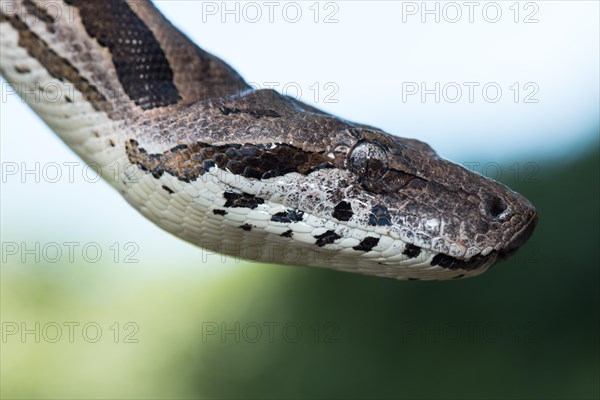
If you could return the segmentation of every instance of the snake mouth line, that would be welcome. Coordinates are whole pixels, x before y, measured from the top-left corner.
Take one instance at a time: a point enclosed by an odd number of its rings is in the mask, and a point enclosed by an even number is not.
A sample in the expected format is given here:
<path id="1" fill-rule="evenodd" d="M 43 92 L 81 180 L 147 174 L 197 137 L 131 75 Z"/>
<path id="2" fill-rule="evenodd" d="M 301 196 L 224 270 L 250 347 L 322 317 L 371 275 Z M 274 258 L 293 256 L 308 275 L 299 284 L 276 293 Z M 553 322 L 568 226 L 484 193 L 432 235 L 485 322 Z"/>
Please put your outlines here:
<path id="1" fill-rule="evenodd" d="M 440 267 L 452 270 L 463 270 L 470 271 L 491 265 L 498 259 L 498 253 L 495 251 L 491 251 L 488 255 L 484 256 L 480 254 L 474 256 L 468 259 L 460 259 L 440 253 L 434 256 L 431 262 L 431 266 L 440 266 Z"/>
<path id="2" fill-rule="evenodd" d="M 469 271 L 492 265 L 499 260 L 503 260 L 514 254 L 530 237 L 535 229 L 538 220 L 536 212 L 532 212 L 531 216 L 519 231 L 515 234 L 513 239 L 506 247 L 499 250 L 493 250 L 487 255 L 478 254 L 468 259 L 460 259 L 441 253 L 437 254 L 431 261 L 432 266 L 436 265 L 453 270 L 460 269 Z"/>

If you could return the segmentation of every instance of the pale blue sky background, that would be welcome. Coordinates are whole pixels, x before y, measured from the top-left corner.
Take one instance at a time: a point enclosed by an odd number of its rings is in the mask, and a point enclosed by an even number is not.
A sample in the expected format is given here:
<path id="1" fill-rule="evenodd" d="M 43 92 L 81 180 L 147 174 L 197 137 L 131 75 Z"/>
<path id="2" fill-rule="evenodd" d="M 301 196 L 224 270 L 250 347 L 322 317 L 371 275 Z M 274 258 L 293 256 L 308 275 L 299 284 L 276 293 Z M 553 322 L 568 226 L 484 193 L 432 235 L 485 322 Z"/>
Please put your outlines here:
<path id="1" fill-rule="evenodd" d="M 275 9 L 273 23 L 268 22 L 268 7 L 257 1 L 263 15 L 259 22 L 251 23 L 256 11 L 239 2 L 239 24 L 231 13 L 224 24 L 221 20 L 221 2 L 159 1 L 158 7 L 197 43 L 230 63 L 249 81 L 263 86 L 269 81 L 302 89 L 302 100 L 313 102 L 316 87 L 322 97 L 317 106 L 346 118 L 380 127 L 393 134 L 418 138 L 429 143 L 442 155 L 460 163 L 476 160 L 497 162 L 506 167 L 515 161 L 521 162 L 574 155 L 598 142 L 599 119 L 599 3 L 595 1 L 542 1 L 525 9 L 525 1 L 519 4 L 519 23 L 514 22 L 513 2 L 499 3 L 502 15 L 497 23 L 487 22 L 481 12 L 485 2 L 473 13 L 474 23 L 469 22 L 468 9 L 463 7 L 460 22 L 449 23 L 457 10 L 447 8 L 438 24 L 430 14 L 422 24 L 420 12 L 402 15 L 403 11 L 412 11 L 422 3 L 357 1 L 318 4 L 320 12 L 316 24 L 313 2 L 299 3 L 302 15 L 296 24 L 286 21 L 282 12 L 285 2 Z M 80 166 L 76 171 L 74 184 L 64 179 L 55 184 L 11 177 L 1 184 L 2 241 L 66 240 L 117 242 L 137 241 L 140 263 L 163 270 L 184 263 L 197 267 L 198 249 L 170 236 L 138 215 L 107 184 L 86 182 Z M 32 166 L 36 163 L 79 161 L 24 104 L 14 97 L 5 102 L 3 81 L 0 130 L 2 163 L 13 162 Z M 429 88 L 454 82 L 463 89 L 462 98 L 455 103 L 442 99 L 438 104 L 429 94 L 423 104 L 417 94 L 403 99 L 402 88 L 423 83 Z M 502 88 L 502 95 L 497 103 L 485 101 L 480 87 L 490 82 Z M 471 104 L 464 82 L 479 82 Z M 532 92 L 533 88 L 540 89 L 533 97 L 538 103 L 524 103 L 522 96 Z M 202 266 L 206 273 L 237 268 L 218 264 L 213 268 Z M 339 89 L 333 96 L 337 103 L 323 102 L 323 96 L 331 93 L 333 87 Z M 513 99 L 515 82 L 519 83 L 521 98 L 516 104 Z M 533 11 L 538 23 L 525 24 L 522 20 Z M 333 12 L 337 23 L 324 23 L 323 18 Z M 294 18 L 294 10 L 288 7 L 287 19 Z M 487 18 L 495 18 L 494 10 L 488 9 Z M 457 94 L 449 90 L 448 98 Z"/>

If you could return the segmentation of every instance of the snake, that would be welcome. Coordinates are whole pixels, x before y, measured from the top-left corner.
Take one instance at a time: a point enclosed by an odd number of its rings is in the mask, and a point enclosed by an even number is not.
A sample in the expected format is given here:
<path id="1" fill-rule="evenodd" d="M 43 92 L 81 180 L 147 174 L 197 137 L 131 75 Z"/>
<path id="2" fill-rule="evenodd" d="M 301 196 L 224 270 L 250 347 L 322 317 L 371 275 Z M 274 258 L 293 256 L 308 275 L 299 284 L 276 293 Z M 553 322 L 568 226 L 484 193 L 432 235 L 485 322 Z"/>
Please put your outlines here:
<path id="1" fill-rule="evenodd" d="M 479 275 L 491 266 L 515 253 L 532 235 L 538 219 L 536 209 L 526 198 L 502 184 L 439 156 L 429 145 L 416 139 L 399 137 L 375 127 L 342 119 L 271 89 L 254 89 L 226 62 L 200 48 L 172 24 L 150 1 L 134 0 L 87 1 L 83 0 L 0 0 L 0 73 L 13 90 L 85 163 L 92 165 L 135 209 L 159 227 L 208 253 L 265 263 L 317 267 L 404 280 L 448 280 Z"/>

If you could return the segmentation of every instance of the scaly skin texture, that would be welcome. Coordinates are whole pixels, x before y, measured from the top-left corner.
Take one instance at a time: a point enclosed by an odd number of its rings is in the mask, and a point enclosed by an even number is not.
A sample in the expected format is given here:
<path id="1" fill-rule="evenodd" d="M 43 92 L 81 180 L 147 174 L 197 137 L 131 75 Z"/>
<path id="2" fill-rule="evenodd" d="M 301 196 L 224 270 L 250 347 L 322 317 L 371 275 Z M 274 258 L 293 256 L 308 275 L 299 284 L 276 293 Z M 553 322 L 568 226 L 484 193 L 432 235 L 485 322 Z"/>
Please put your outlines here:
<path id="1" fill-rule="evenodd" d="M 208 152 L 187 145 L 185 153 L 180 149 L 176 154 L 186 153 L 202 169 L 205 160 L 215 160 L 218 166 L 252 178 L 258 178 L 274 169 L 298 171 L 303 174 L 315 167 L 340 169 L 349 172 L 347 179 L 329 182 L 326 200 L 333 205 L 350 198 L 357 224 L 368 226 L 374 207 L 387 210 L 386 220 L 376 224 L 391 232 L 405 230 L 415 245 L 457 258 L 468 259 L 481 253 L 491 258 L 509 255 L 523 243 L 535 223 L 536 214 L 530 202 L 501 184 L 469 171 L 438 156 L 424 143 L 394 136 L 373 128 L 365 128 L 325 114 L 307 113 L 291 100 L 272 91 L 250 91 L 236 98 L 197 103 L 181 112 L 188 118 L 161 118 L 149 123 L 159 128 L 154 132 L 137 135 L 138 146 L 144 149 L 144 143 L 156 150 L 156 143 L 163 143 L 160 150 L 169 149 L 160 155 L 174 161 L 174 165 L 186 165 L 170 153 L 180 143 L 205 143 L 204 148 L 240 144 L 267 145 L 270 154 L 277 154 L 276 149 L 284 144 L 294 150 L 277 159 L 266 168 L 261 169 L 265 161 L 237 165 L 228 157 L 219 158 L 213 155 L 227 153 L 224 148 Z M 334 210 L 315 211 L 317 204 L 308 203 L 302 211 L 330 218 Z M 357 161 L 353 157 L 359 145 L 372 148 L 370 154 L 360 154 Z M 314 156 L 307 167 L 306 156 L 290 165 L 290 154 Z M 131 161 L 147 167 L 147 162 L 128 151 Z M 246 164 L 257 167 L 259 174 L 244 173 Z M 184 172 L 181 167 L 170 172 L 184 179 Z M 249 156 L 237 156 L 237 163 Z M 170 132 L 167 137 L 160 132 Z"/>
<path id="2" fill-rule="evenodd" d="M 148 2 L 93 2 L 67 0 L 59 6 L 68 19 L 45 14 L 44 1 L 3 1 L 0 25 L 2 56 L 0 67 L 3 76 L 62 139 L 86 160 L 120 172 L 113 176 L 104 175 L 133 206 L 161 227 L 199 246 L 250 259 L 244 249 L 221 246 L 235 240 L 251 245 L 270 243 L 295 245 L 302 256 L 291 259 L 280 253 L 256 256 L 261 261 L 319 266 L 403 279 L 445 279 L 480 274 L 496 261 L 514 253 L 530 236 L 538 219 L 531 203 L 507 187 L 439 157 L 426 143 L 390 135 L 376 128 L 346 121 L 270 90 L 252 90 L 236 72 L 220 60 L 203 51 L 181 34 Z M 57 101 L 33 101 L 25 95 L 32 85 L 53 82 L 65 90 Z M 306 251 L 319 251 L 328 257 L 306 258 Z"/>

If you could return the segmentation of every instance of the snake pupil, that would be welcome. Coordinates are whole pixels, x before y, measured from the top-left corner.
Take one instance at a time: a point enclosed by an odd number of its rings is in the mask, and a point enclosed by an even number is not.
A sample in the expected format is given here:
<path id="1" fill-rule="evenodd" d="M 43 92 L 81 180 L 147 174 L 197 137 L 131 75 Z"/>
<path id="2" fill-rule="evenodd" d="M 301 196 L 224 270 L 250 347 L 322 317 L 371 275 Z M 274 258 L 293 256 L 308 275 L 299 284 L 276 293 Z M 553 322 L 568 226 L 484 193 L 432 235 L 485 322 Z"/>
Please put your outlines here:
<path id="1" fill-rule="evenodd" d="M 360 141 L 351 152 L 349 158 L 349 169 L 358 176 L 358 183 L 366 190 L 373 193 L 380 193 L 382 189 L 381 182 L 382 176 L 386 173 L 388 166 L 387 155 L 382 146 L 374 142 L 366 141 Z"/>

